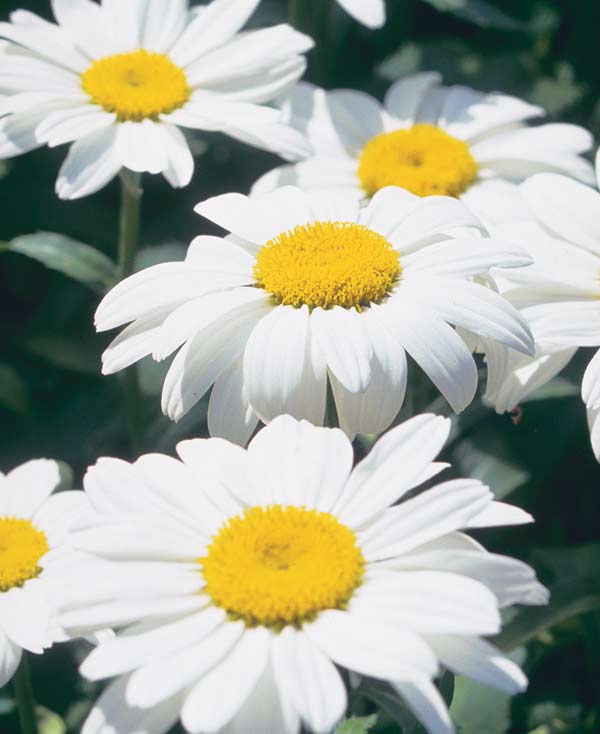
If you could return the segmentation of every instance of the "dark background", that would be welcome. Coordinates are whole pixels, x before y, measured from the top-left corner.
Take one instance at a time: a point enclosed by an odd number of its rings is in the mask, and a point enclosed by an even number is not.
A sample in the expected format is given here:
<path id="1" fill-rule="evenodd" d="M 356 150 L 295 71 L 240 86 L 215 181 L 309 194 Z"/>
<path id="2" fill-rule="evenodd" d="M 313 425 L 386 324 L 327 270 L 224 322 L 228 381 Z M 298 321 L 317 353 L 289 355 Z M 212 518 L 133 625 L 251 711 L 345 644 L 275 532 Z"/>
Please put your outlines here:
<path id="1" fill-rule="evenodd" d="M 590 611 L 600 596 L 600 470 L 591 453 L 579 385 L 592 351 L 581 349 L 565 373 L 523 406 L 523 418 L 517 426 L 509 416 L 496 416 L 476 402 L 460 420 L 461 433 L 447 451 L 458 472 L 480 477 L 536 517 L 536 526 L 480 534 L 488 547 L 531 561 L 547 583 L 558 584 L 554 597 L 571 611 L 584 611 L 532 636 L 525 665 L 532 682 L 529 692 L 509 702 L 498 693 L 476 698 L 469 687 L 458 688 L 455 706 L 465 734 L 589 734 L 600 732 L 600 614 Z M 384 29 L 375 33 L 354 23 L 330 0 L 331 16 L 326 20 L 321 9 L 326 0 L 304 0 L 309 9 L 302 27 L 320 42 L 310 56 L 308 78 L 329 87 L 352 86 L 381 96 L 390 82 L 402 74 L 425 69 L 439 69 L 447 81 L 520 95 L 547 108 L 551 119 L 576 122 L 600 133 L 600 3 L 595 0 L 389 0 L 389 21 Z M 5 471 L 32 457 L 48 456 L 72 466 L 75 486 L 80 486 L 84 468 L 101 455 L 130 457 L 119 377 L 100 377 L 100 354 L 112 335 L 95 335 L 91 322 L 99 295 L 22 255 L 0 252 L 0 469 Z M 228 191 L 246 192 L 256 177 L 279 162 L 274 156 L 237 144 L 219 135 L 195 137 L 196 173 L 188 189 L 174 191 L 160 178 L 145 177 L 141 266 L 185 256 L 185 245 L 196 235 L 210 229 L 191 209 L 205 197 Z M 67 149 L 40 150 L 0 164 L 0 241 L 40 230 L 64 233 L 115 257 L 118 202 L 118 183 L 78 202 L 61 202 L 54 196 L 54 180 Z M 77 679 L 73 658 L 84 654 L 80 646 L 63 646 L 34 661 L 34 679 L 41 703 L 66 719 L 71 731 L 78 731 L 80 718 L 95 690 Z M 141 450 L 171 452 L 182 437 L 205 434 L 205 402 L 176 427 L 160 414 L 159 395 L 164 367 L 144 363 L 141 370 L 146 430 Z M 413 365 L 411 401 L 404 413 L 434 408 L 447 413 Z M 287 7 L 283 0 L 263 0 L 252 24 L 266 25 L 287 20 Z M 0 21 L 20 6 L 49 18 L 49 1 L 0 0 Z M 16 732 L 8 691 L 0 692 L 0 733 Z M 62 719 L 48 718 L 46 734 L 62 734 Z M 382 714 L 378 730 L 390 733 L 401 730 Z M 357 712 L 366 713 L 365 704 L 357 703 Z"/>

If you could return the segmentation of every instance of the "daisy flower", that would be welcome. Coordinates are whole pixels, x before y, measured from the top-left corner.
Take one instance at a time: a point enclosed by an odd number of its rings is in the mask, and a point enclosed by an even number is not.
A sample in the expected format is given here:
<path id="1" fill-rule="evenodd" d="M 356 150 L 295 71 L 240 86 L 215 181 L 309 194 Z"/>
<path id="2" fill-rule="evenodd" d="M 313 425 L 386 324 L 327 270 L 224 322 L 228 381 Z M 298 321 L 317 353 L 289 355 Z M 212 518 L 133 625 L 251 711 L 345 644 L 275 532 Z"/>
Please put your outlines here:
<path id="1" fill-rule="evenodd" d="M 594 180 L 592 166 L 580 156 L 592 147 L 592 136 L 582 128 L 568 124 L 548 124 L 528 128 L 525 121 L 544 114 L 543 110 L 514 97 L 499 93 L 483 93 L 463 86 L 441 87 L 441 76 L 433 71 L 404 77 L 390 87 L 383 104 L 367 94 L 351 90 L 326 91 L 305 83 L 298 85 L 283 103 L 285 120 L 307 136 L 313 148 L 313 155 L 300 163 L 277 168 L 264 175 L 252 189 L 257 194 L 284 184 L 295 184 L 308 189 L 347 191 L 362 201 L 388 185 L 400 186 L 420 196 L 445 195 L 464 198 L 468 203 L 474 192 L 481 206 L 493 213 L 497 205 L 494 182 L 504 180 L 519 181 L 539 171 L 559 171 L 587 182 Z"/>
<path id="2" fill-rule="evenodd" d="M 513 245 L 472 234 L 481 225 L 460 201 L 444 197 L 420 198 L 399 188 L 382 189 L 362 211 L 353 196 L 344 194 L 323 197 L 292 187 L 286 187 L 252 199 L 239 194 L 221 195 L 197 205 L 196 211 L 232 233 L 229 237 L 200 236 L 191 243 L 185 262 L 160 264 L 127 278 L 110 291 L 97 308 L 95 323 L 100 332 L 132 322 L 112 343 L 103 355 L 103 372 L 109 375 L 150 354 L 161 360 L 180 349 L 165 378 L 162 400 L 163 413 L 179 421 L 213 384 L 207 417 L 211 433 L 244 444 L 260 419 L 265 423 L 284 413 L 323 424 L 328 380 L 331 384 L 341 427 L 349 435 L 382 432 L 392 423 L 403 402 L 406 385 L 406 351 L 414 358 L 458 413 L 472 401 L 477 385 L 477 370 L 472 355 L 450 324 L 457 324 L 528 354 L 533 347 L 528 327 L 517 311 L 498 295 L 468 279 L 495 266 L 516 267 L 530 262 L 529 256 Z M 449 231 L 469 229 L 467 237 L 451 238 Z"/>
<path id="3" fill-rule="evenodd" d="M 338 0 L 338 2 L 344 9 L 348 13 L 356 20 L 366 26 L 372 29 L 380 28 L 385 24 L 386 18 L 385 0 Z"/>
<path id="4" fill-rule="evenodd" d="M 56 581 L 70 556 L 66 544 L 69 530 L 91 514 L 85 494 L 80 491 L 67 491 L 51 495 L 61 481 L 58 464 L 52 460 L 41 459 L 30 461 L 14 469 L 6 475 L 0 473 L 0 688 L 11 679 L 19 664 L 23 650 L 39 654 L 54 642 L 65 638 L 53 619 L 53 609 Z"/>
<path id="5" fill-rule="evenodd" d="M 480 346 L 485 353 L 488 367 L 488 383 L 485 399 L 501 413 L 512 409 L 522 400 L 551 379 L 563 369 L 579 347 L 600 347 L 600 193 L 567 177 L 554 174 L 538 174 L 525 182 L 512 194 L 515 201 L 511 219 L 488 224 L 495 236 L 503 236 L 523 244 L 535 259 L 533 266 L 515 271 L 505 271 L 500 277 L 496 276 L 504 296 L 519 308 L 530 325 L 535 341 L 536 352 L 533 358 L 517 354 L 512 350 L 483 340 Z M 600 461 L 600 358 L 597 353 L 590 363 L 583 379 L 582 394 L 587 407 L 592 444 L 596 456 Z"/>
<path id="6" fill-rule="evenodd" d="M 94 680 L 117 676 L 94 706 L 81 734 L 140 731 L 164 734 L 179 718 L 190 734 L 226 732 L 298 734 L 301 724 L 316 734 L 328 734 L 346 711 L 347 695 L 337 667 L 390 682 L 432 734 L 449 734 L 454 731 L 446 706 L 432 682 L 442 666 L 512 694 L 527 686 L 523 672 L 482 637 L 500 631 L 500 608 L 515 604 L 544 604 L 548 594 L 527 564 L 488 552 L 461 530 L 532 521 L 522 510 L 494 501 L 491 491 L 477 480 L 449 480 L 408 499 L 406 494 L 448 466 L 434 461 L 449 435 L 450 420 L 422 414 L 390 431 L 354 470 L 351 443 L 339 429 L 318 428 L 283 415 L 259 432 L 246 450 L 220 439 L 197 439 L 178 444 L 179 460 L 158 454 L 142 456 L 133 464 L 105 457 L 86 473 L 85 491 L 100 516 L 98 526 L 75 534 L 75 545 L 97 559 L 94 574 L 84 562 L 61 603 L 61 622 L 71 634 L 84 634 L 104 625 L 120 629 L 115 638 L 98 646 L 82 664 L 81 674 Z"/>
<path id="7" fill-rule="evenodd" d="M 306 66 L 302 54 L 313 46 L 311 39 L 285 25 L 238 34 L 260 0 L 214 0 L 208 5 L 189 8 L 187 0 L 104 0 L 100 4 L 87 0 L 51 0 L 56 23 L 50 23 L 24 9 L 11 14 L 11 22 L 0 23 L 0 35 L 11 42 L 0 47 L 0 91 L 8 93 L 0 105 L 0 158 L 16 156 L 43 145 L 73 144 L 59 174 L 56 188 L 60 198 L 73 199 L 93 193 L 109 182 L 124 167 L 137 172 L 162 173 L 173 187 L 188 185 L 195 165 L 181 128 L 220 132 L 294 160 L 308 151 L 304 137 L 281 122 L 281 112 L 262 104 L 285 92 L 301 76 Z"/>

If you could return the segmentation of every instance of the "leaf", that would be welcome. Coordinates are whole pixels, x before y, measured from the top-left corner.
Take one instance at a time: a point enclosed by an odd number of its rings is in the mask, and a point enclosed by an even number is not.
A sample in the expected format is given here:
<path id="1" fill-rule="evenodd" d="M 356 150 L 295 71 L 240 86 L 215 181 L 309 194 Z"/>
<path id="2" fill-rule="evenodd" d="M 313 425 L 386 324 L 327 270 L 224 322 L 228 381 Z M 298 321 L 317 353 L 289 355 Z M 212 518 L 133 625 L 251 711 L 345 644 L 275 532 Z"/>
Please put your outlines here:
<path id="1" fill-rule="evenodd" d="M 36 260 L 51 269 L 56 270 L 88 287 L 98 293 L 103 294 L 113 285 L 116 277 L 116 267 L 114 262 L 104 254 L 90 246 L 60 234 L 48 232 L 39 232 L 34 234 L 20 236 L 7 243 L 0 243 L 0 251 L 8 251 L 18 253 Z"/>
<path id="2" fill-rule="evenodd" d="M 365 717 L 352 717 L 343 721 L 335 730 L 335 734 L 368 734 L 376 724 L 378 719 L 377 714 Z"/>
<path id="3" fill-rule="evenodd" d="M 400 725 L 403 734 L 419 734 L 423 731 L 417 719 L 408 708 L 398 693 L 388 684 L 382 681 L 370 678 L 363 678 L 356 692 L 356 693 L 369 699 L 375 703 L 385 711 L 396 722 Z"/>
<path id="4" fill-rule="evenodd" d="M 572 617 L 592 611 L 600 609 L 600 588 L 597 581 L 584 577 L 562 579 L 555 584 L 550 586 L 551 599 L 548 605 L 543 607 L 529 607 L 522 610 L 492 641 L 496 646 L 505 651 L 509 651 L 528 642 L 547 629 Z"/>
<path id="5" fill-rule="evenodd" d="M 511 726 L 510 710 L 511 696 L 473 681 L 463 676 L 456 676 L 454 697 L 450 712 L 460 734 L 505 734 Z M 524 661 L 525 655 L 524 649 L 519 649 L 510 656 L 520 666 Z"/>
<path id="6" fill-rule="evenodd" d="M 28 390 L 26 384 L 20 377 L 15 369 L 8 365 L 4 364 L 0 364 L 0 404 L 14 412 L 20 414 L 26 413 L 28 406 Z"/>
<path id="7" fill-rule="evenodd" d="M 460 473 L 473 479 L 478 479 L 491 488 L 497 500 L 502 499 L 531 479 L 529 473 L 505 459 L 501 458 L 498 454 L 487 451 L 466 439 L 457 443 L 452 456 L 454 464 L 460 467 Z"/>
<path id="8" fill-rule="evenodd" d="M 528 31 L 528 25 L 508 15 L 485 0 L 423 0 L 441 12 L 447 12 L 456 16 L 479 27 L 511 31 Z"/>

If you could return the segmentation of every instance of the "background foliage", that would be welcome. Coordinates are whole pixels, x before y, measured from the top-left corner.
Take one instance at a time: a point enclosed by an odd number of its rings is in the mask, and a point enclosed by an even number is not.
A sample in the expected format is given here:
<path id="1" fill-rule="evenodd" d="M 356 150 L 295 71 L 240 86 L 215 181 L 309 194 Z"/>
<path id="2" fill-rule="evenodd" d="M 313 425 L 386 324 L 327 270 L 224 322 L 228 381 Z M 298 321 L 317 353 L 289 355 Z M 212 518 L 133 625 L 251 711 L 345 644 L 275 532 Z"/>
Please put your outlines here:
<path id="1" fill-rule="evenodd" d="M 0 346 L 0 468 L 5 471 L 30 458 L 46 455 L 72 466 L 75 486 L 80 486 L 84 468 L 102 454 L 130 458 L 133 452 L 162 451 L 171 454 L 178 439 L 205 434 L 206 402 L 175 426 L 160 414 L 158 397 L 165 367 L 147 361 L 141 367 L 145 432 L 137 448 L 128 443 L 119 377 L 100 377 L 100 354 L 111 336 L 93 334 L 92 316 L 100 294 L 112 282 L 118 208 L 118 184 L 76 203 L 58 201 L 52 187 L 65 150 L 43 150 L 0 165 Z M 455 472 L 487 480 L 498 494 L 527 509 L 537 518 L 536 526 L 480 533 L 488 547 L 530 561 L 555 592 L 549 610 L 520 612 L 498 642 L 524 660 L 531 682 L 529 692 L 513 700 L 460 679 L 441 681 L 462 734 L 590 734 L 600 732 L 600 486 L 600 470 L 591 453 L 578 386 L 590 355 L 581 349 L 568 371 L 524 405 L 521 423 L 493 414 L 476 401 L 458 421 L 447 454 Z M 311 54 L 308 78 L 329 87 L 350 86 L 381 95 L 390 81 L 405 73 L 427 69 L 441 70 L 447 82 L 511 92 L 547 108 L 552 118 L 577 122 L 600 134 L 600 66 L 597 62 L 600 2 L 583 0 L 389 0 L 389 24 L 376 34 L 357 25 L 330 0 L 303 0 L 308 10 L 300 25 L 320 42 Z M 209 225 L 192 213 L 193 204 L 208 196 L 235 190 L 245 192 L 259 174 L 278 163 L 274 156 L 239 145 L 217 134 L 195 137 L 197 168 L 191 186 L 176 193 L 161 178 L 145 179 L 142 249 L 137 267 L 185 257 L 185 246 L 195 234 L 210 232 Z M 97 689 L 77 677 L 76 664 L 86 651 L 83 644 L 56 647 L 32 665 L 39 702 L 46 708 L 43 734 L 75 733 Z M 352 696 L 353 719 L 340 726 L 340 734 L 367 732 L 415 734 L 420 729 L 385 686 L 363 680 Z M 435 399 L 413 364 L 410 394 L 402 418 L 426 409 L 449 413 L 443 401 Z M 287 19 L 285 0 L 263 0 L 252 23 L 264 26 Z M 0 18 L 21 6 L 48 17 L 48 0 L 2 0 Z M 17 732 L 9 690 L 0 691 L 0 732 Z M 358 452 L 368 450 L 368 438 L 357 442 Z M 65 233 L 69 240 L 47 233 Z"/>

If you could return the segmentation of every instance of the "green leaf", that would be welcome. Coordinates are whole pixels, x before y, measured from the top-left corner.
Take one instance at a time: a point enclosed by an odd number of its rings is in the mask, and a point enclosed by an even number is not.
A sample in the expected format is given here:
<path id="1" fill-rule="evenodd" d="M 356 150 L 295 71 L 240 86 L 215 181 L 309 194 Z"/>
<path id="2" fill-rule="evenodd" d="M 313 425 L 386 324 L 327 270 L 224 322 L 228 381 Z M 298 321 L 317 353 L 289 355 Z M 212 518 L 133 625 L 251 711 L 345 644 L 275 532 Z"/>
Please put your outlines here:
<path id="1" fill-rule="evenodd" d="M 486 0 L 423 0 L 441 12 L 448 12 L 466 21 L 483 28 L 487 28 L 511 31 L 523 31 L 528 30 L 528 25 L 513 18 L 497 8 Z"/>
<path id="2" fill-rule="evenodd" d="M 88 287 L 98 293 L 103 294 L 113 285 L 116 277 L 116 267 L 114 262 L 104 254 L 90 246 L 60 234 L 48 232 L 40 232 L 35 234 L 20 236 L 7 243 L 0 243 L 0 251 L 8 251 L 18 253 L 36 260 L 51 269 L 56 270 Z"/>
<path id="3" fill-rule="evenodd" d="M 495 645 L 505 651 L 509 651 L 528 642 L 552 626 L 578 615 L 600 609 L 600 587 L 597 581 L 584 577 L 562 579 L 550 587 L 551 598 L 548 605 L 541 607 L 529 607 L 524 609 L 505 627 L 503 631 L 492 640 Z"/>
<path id="4" fill-rule="evenodd" d="M 450 712 L 460 734 L 505 734 L 511 726 L 510 710 L 511 696 L 475 682 L 462 676 L 456 676 L 454 697 Z M 525 652 L 521 649 L 512 654 L 511 658 L 520 665 L 524 662 Z"/>
<path id="5" fill-rule="evenodd" d="M 4 406 L 15 413 L 22 414 L 26 413 L 28 406 L 28 392 L 26 384 L 20 377 L 15 369 L 5 364 L 0 364 L 0 404 Z"/>
<path id="6" fill-rule="evenodd" d="M 376 724 L 378 719 L 377 714 L 365 717 L 352 717 L 343 721 L 335 730 L 335 734 L 368 734 Z"/>
<path id="7" fill-rule="evenodd" d="M 453 452 L 453 463 L 460 467 L 460 474 L 474 479 L 478 479 L 489 486 L 497 499 L 502 499 L 528 481 L 531 477 L 525 470 L 500 457 L 497 453 L 493 453 L 478 446 L 473 442 L 467 439 L 458 442 Z"/>

